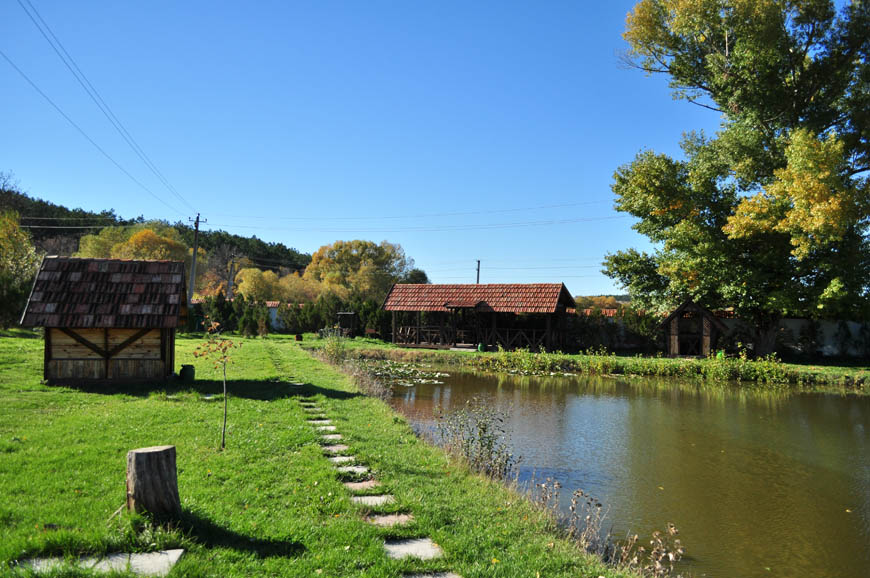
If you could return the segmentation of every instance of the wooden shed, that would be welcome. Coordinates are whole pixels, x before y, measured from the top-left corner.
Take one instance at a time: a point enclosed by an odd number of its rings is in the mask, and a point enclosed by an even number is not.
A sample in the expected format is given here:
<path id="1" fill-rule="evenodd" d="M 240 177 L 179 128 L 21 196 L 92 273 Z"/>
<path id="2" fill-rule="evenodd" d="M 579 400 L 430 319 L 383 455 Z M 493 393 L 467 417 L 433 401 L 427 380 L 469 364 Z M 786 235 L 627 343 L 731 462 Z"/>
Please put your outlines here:
<path id="1" fill-rule="evenodd" d="M 719 336 L 727 332 L 727 328 L 722 321 L 716 318 L 712 312 L 688 299 L 671 313 L 660 325 L 666 332 L 666 347 L 669 357 L 686 356 L 709 356 L 717 341 Z"/>
<path id="2" fill-rule="evenodd" d="M 438 347 L 452 347 L 482 344 L 490 347 L 500 345 L 505 348 L 556 349 L 564 346 L 566 309 L 576 307 L 573 297 L 563 283 L 547 284 L 395 284 L 386 298 L 382 309 L 392 312 L 392 339 L 394 343 L 409 346 Z"/>
<path id="3" fill-rule="evenodd" d="M 77 383 L 93 381 L 131 382 L 149 380 L 163 380 L 173 375 L 175 363 L 175 330 L 181 323 L 186 322 L 185 271 L 184 262 L 93 259 L 48 256 L 43 259 L 21 321 L 23 327 L 45 327 L 44 378 L 48 383 Z"/>

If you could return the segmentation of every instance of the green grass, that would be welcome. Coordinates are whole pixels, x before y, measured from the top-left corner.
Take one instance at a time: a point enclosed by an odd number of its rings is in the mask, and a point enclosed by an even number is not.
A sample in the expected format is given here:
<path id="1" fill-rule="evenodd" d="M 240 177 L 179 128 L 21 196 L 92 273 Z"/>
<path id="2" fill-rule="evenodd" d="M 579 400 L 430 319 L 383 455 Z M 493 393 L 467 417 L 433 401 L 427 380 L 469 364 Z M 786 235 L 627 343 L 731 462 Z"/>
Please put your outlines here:
<path id="1" fill-rule="evenodd" d="M 348 353 L 371 359 L 390 359 L 396 361 L 459 365 L 482 371 L 531 375 L 567 372 L 595 375 L 615 375 L 687 378 L 719 386 L 730 383 L 744 387 L 770 390 L 834 392 L 839 393 L 870 394 L 870 369 L 865 360 L 854 360 L 847 364 L 824 360 L 807 363 L 786 363 L 770 358 L 754 360 L 739 356 L 720 359 L 714 357 L 701 359 L 634 356 L 623 356 L 605 352 L 589 354 L 533 353 L 524 350 L 486 353 L 401 348 L 372 340 L 347 340 Z M 316 348 L 321 343 L 315 340 L 306 342 L 303 347 Z"/>
<path id="2" fill-rule="evenodd" d="M 219 452 L 222 386 L 215 369 L 191 353 L 202 338 L 178 338 L 176 362 L 196 365 L 196 385 L 73 388 L 41 385 L 42 341 L 18 333 L 0 336 L 0 574 L 6 573 L 15 560 L 44 555 L 76 556 L 121 551 L 147 551 L 178 546 L 188 549 L 171 576 L 399 576 L 406 572 L 452 570 L 467 578 L 482 576 L 620 576 L 562 539 L 549 517 L 506 488 L 472 474 L 440 450 L 418 440 L 405 421 L 382 402 L 359 395 L 345 376 L 309 356 L 291 340 L 280 336 L 245 341 L 228 370 L 231 381 L 227 449 Z M 333 467 L 321 453 L 317 436 L 299 405 L 300 397 L 315 398 L 360 459 L 398 500 L 383 511 L 414 513 L 415 522 L 399 529 L 380 529 L 363 522 L 365 511 L 352 504 Z M 176 445 L 183 518 L 175 527 L 152 527 L 147 519 L 124 512 L 111 518 L 125 498 L 125 455 L 129 449 L 162 444 Z M 381 544 L 387 537 L 431 537 L 445 551 L 445 558 L 428 562 L 387 560 Z M 290 380 L 304 381 L 304 389 L 293 389 Z M 64 571 L 57 575 L 89 575 L 84 571 Z"/>

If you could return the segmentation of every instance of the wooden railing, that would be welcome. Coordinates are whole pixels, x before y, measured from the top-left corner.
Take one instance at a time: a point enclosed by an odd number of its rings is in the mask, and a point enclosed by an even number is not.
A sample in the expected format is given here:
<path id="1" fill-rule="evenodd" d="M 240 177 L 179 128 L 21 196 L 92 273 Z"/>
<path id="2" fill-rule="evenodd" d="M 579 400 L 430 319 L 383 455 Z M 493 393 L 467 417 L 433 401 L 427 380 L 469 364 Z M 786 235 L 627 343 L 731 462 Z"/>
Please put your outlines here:
<path id="1" fill-rule="evenodd" d="M 547 331 L 543 329 L 490 328 L 479 331 L 471 329 L 453 329 L 449 327 L 433 326 L 401 326 L 397 328 L 396 343 L 409 345 L 414 344 L 440 345 L 444 346 L 456 344 L 474 344 L 481 342 L 491 345 L 500 344 L 506 349 L 526 348 L 533 349 L 544 349 L 547 345 Z"/>

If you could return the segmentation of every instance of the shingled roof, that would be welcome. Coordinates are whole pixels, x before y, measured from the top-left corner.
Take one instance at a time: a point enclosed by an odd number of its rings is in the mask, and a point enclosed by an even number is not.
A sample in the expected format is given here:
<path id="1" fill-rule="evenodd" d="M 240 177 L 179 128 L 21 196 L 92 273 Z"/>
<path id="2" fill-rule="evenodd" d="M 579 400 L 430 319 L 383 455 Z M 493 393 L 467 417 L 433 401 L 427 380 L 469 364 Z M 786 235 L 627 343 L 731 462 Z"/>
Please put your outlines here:
<path id="1" fill-rule="evenodd" d="M 509 313 L 554 313 L 561 308 L 576 307 L 574 300 L 563 283 L 556 284 L 394 284 L 384 303 L 383 309 L 387 311 L 439 311 L 444 312 L 460 308 L 475 308 L 479 310 Z"/>
<path id="2" fill-rule="evenodd" d="M 43 259 L 21 321 L 22 326 L 66 327 L 75 328 L 169 328 L 178 326 L 182 315 L 186 312 L 184 263 L 175 261 L 145 261 L 77 258 L 48 256 Z"/>

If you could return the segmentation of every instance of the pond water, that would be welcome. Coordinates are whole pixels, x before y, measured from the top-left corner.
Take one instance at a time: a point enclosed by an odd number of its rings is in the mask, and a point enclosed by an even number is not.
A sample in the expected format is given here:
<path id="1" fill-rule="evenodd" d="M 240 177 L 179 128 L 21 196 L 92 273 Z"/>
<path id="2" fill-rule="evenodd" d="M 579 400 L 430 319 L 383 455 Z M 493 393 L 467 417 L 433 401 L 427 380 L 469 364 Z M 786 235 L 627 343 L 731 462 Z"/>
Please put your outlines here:
<path id="1" fill-rule="evenodd" d="M 679 570 L 700 577 L 870 577 L 870 398 L 807 394 L 760 394 L 698 389 L 694 384 L 670 381 L 575 377 L 540 378 L 453 372 L 442 383 L 395 388 L 392 404 L 421 429 L 434 428 L 436 408 L 451 409 L 475 397 L 507 413 L 512 448 L 521 456 L 520 481 L 550 477 L 562 483 L 561 506 L 566 510 L 572 491 L 580 488 L 602 501 L 609 508 L 608 519 L 616 538 L 633 531 L 643 537 L 673 521 L 687 551 Z"/>

